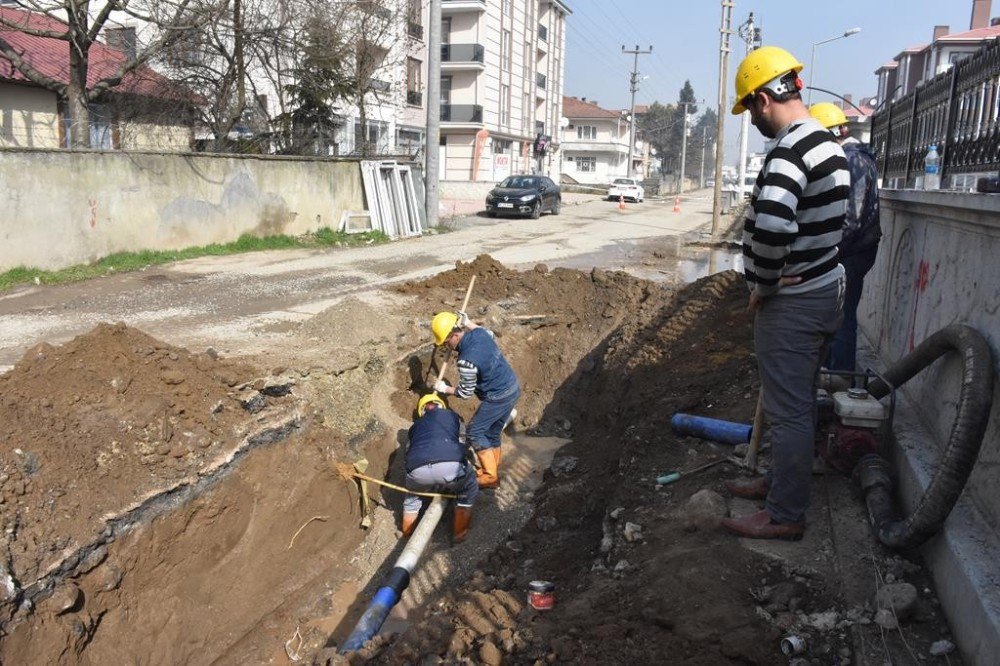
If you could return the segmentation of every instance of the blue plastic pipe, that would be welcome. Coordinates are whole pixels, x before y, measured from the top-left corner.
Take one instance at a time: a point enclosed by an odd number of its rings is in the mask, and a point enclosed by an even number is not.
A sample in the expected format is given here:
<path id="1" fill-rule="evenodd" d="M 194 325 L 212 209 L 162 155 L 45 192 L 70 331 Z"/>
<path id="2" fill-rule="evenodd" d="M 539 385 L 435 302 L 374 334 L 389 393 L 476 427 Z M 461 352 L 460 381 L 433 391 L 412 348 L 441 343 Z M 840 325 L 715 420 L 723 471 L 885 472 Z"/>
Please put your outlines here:
<path id="1" fill-rule="evenodd" d="M 392 609 L 399 601 L 403 592 L 409 585 L 411 574 L 443 514 L 445 499 L 436 496 L 431 502 L 382 586 L 378 589 L 368 607 L 349 636 L 339 649 L 341 655 L 361 649 L 365 643 L 378 633 Z"/>
<path id="2" fill-rule="evenodd" d="M 680 413 L 676 413 L 672 418 L 671 423 L 676 433 L 680 435 L 688 435 L 727 444 L 734 444 L 746 443 L 750 441 L 752 426 L 748 424 L 737 423 L 704 417 Z"/>

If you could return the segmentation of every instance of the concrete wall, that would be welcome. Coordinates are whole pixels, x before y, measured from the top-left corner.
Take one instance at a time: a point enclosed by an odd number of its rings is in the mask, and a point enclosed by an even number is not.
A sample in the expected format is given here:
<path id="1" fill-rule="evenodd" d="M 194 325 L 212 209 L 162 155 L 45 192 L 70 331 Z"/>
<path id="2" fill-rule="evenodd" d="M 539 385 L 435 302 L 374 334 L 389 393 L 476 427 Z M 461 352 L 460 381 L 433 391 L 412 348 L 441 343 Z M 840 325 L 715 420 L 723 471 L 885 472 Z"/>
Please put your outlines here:
<path id="1" fill-rule="evenodd" d="M 30 86 L 5 83 L 0 83 L 0 147 L 14 146 L 32 148 L 55 148 L 59 146 L 58 114 L 55 94 L 50 91 Z"/>
<path id="2" fill-rule="evenodd" d="M 364 211 L 360 170 L 357 162 L 299 158 L 244 156 L 213 156 L 191 153 L 84 152 L 4 149 L 0 151 L 0 200 L 4 201 L 4 213 L 0 218 L 0 271 L 20 265 L 54 269 L 91 261 L 115 252 L 148 249 L 173 249 L 233 241 L 243 234 L 299 234 L 325 227 L 337 228 L 344 211 Z"/>
<path id="3" fill-rule="evenodd" d="M 995 373 L 1000 366 L 1000 197 L 980 194 L 895 190 L 882 192 L 882 226 L 884 234 L 876 264 L 868 276 L 858 316 L 862 332 L 872 346 L 879 365 L 889 365 L 905 355 L 929 335 L 952 323 L 964 323 L 978 329 L 987 339 L 994 353 Z M 964 658 L 971 664 L 994 665 L 1000 648 L 1000 537 L 1000 384 L 995 386 L 990 422 L 976 466 L 962 496 L 939 535 L 931 539 L 921 551 L 934 576 L 937 591 Z M 904 385 L 894 427 L 897 442 L 894 461 L 899 474 L 899 491 L 905 511 L 911 512 L 938 468 L 940 454 L 954 420 L 962 366 L 954 354 L 941 359 Z"/>
<path id="4" fill-rule="evenodd" d="M 1000 246 L 1000 198 L 989 195 L 941 192 L 891 191 L 883 195 L 882 224 L 884 235 L 876 264 L 866 281 L 865 293 L 858 315 L 863 329 L 875 346 L 879 356 L 889 364 L 906 354 L 928 336 L 951 323 L 965 323 L 982 332 L 990 342 L 1000 369 Z M 916 376 L 905 389 L 919 404 L 939 446 L 946 441 L 952 424 L 960 374 L 957 360 L 949 359 Z M 995 531 L 1000 525 L 1000 457 L 1000 385 L 998 381 L 991 421 L 978 464 L 970 481 L 969 492 Z"/>

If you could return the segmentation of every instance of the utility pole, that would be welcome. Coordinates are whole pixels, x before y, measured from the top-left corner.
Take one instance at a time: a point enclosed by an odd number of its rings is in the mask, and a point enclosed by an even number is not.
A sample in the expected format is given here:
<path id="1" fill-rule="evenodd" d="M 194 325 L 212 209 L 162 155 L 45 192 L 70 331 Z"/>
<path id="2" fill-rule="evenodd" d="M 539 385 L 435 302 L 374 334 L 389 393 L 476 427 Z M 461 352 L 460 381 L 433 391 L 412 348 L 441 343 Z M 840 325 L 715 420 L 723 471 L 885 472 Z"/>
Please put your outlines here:
<path id="1" fill-rule="evenodd" d="M 720 56 L 718 98 L 718 118 L 716 144 L 715 181 L 713 200 L 712 235 L 717 237 L 721 220 L 722 198 L 722 179 L 724 156 L 724 124 L 726 116 L 729 112 L 727 108 L 727 83 L 728 58 L 730 51 L 730 38 L 732 34 L 732 11 L 735 5 L 734 0 L 721 0 L 722 14 L 720 30 Z"/>
<path id="2" fill-rule="evenodd" d="M 630 76 L 630 88 L 631 96 L 629 158 L 627 174 L 631 178 L 634 174 L 634 156 L 636 131 L 635 100 L 639 82 L 638 61 L 638 56 L 652 53 L 653 47 L 650 45 L 647 50 L 640 50 L 637 44 L 634 50 L 627 50 L 623 44 L 622 49 L 622 54 L 629 54 L 634 56 L 634 60 L 633 69 Z"/>
<path id="3" fill-rule="evenodd" d="M 738 187 L 740 194 L 744 194 L 750 125 L 750 111 L 745 111 L 741 116 L 741 124 L 740 147 L 738 167 Z M 739 35 L 744 41 L 747 54 L 761 46 L 761 30 L 754 24 L 754 15 L 751 11 L 747 20 L 739 28 Z"/>
<path id="4" fill-rule="evenodd" d="M 679 103 L 678 106 L 682 107 L 682 148 L 680 168 L 680 173 L 678 183 L 678 194 L 682 194 L 684 189 L 684 185 L 686 161 L 687 137 L 687 129 L 688 107 L 695 103 Z"/>
<path id="5" fill-rule="evenodd" d="M 429 5 L 427 97 L 427 121 L 424 183 L 425 181 L 425 208 L 426 226 L 429 228 L 438 226 L 439 210 L 439 179 L 441 96 L 440 92 L 441 80 L 440 71 L 441 67 L 441 0 L 430 0 Z"/>
<path id="6" fill-rule="evenodd" d="M 705 149 L 707 141 L 707 125 L 703 129 L 703 135 L 701 147 L 700 172 L 699 183 L 699 189 L 704 189 L 705 181 L 704 173 L 705 159 Z"/>

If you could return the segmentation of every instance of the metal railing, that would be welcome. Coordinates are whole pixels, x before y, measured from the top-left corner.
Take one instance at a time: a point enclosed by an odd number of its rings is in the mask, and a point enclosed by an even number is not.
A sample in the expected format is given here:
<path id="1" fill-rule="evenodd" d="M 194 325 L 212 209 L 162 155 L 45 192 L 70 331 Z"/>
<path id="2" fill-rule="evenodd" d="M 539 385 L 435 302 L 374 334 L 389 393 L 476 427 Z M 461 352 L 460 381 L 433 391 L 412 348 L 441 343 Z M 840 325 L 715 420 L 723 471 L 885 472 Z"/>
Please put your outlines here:
<path id="1" fill-rule="evenodd" d="M 951 69 L 922 84 L 874 115 L 872 119 L 872 145 L 877 155 L 881 173 L 886 182 L 896 181 L 903 187 L 912 187 L 923 170 L 923 160 L 931 144 L 936 145 L 941 159 L 940 173 L 942 185 L 947 175 L 988 172 L 1000 170 L 1000 41 L 994 41 L 974 54 L 954 64 Z"/>
<path id="2" fill-rule="evenodd" d="M 483 119 L 483 108 L 481 105 L 459 104 L 441 104 L 441 122 L 464 123 L 481 123 Z"/>
<path id="3" fill-rule="evenodd" d="M 476 62 L 481 64 L 485 62 L 485 49 L 483 45 L 477 44 L 441 44 L 441 59 L 442 63 Z"/>
<path id="4" fill-rule="evenodd" d="M 422 106 L 422 92 L 415 90 L 407 90 L 407 104 L 415 106 Z"/>
<path id="5" fill-rule="evenodd" d="M 407 20 L 407 34 L 411 37 L 417 39 L 423 39 L 423 27 L 419 21 L 411 18 Z"/>

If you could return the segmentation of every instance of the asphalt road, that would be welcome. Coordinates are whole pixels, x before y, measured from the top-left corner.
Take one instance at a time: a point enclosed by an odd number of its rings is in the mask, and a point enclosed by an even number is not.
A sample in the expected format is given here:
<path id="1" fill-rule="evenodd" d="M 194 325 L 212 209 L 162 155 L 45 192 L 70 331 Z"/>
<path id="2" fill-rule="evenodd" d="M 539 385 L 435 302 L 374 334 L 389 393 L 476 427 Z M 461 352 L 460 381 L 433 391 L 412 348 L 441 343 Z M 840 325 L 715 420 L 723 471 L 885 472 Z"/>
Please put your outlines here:
<path id="1" fill-rule="evenodd" d="M 255 331 L 274 331 L 304 320 L 332 306 L 347 295 L 369 296 L 388 283 L 428 276 L 453 267 L 456 260 L 470 260 L 484 252 L 510 267 L 530 267 L 538 263 L 586 269 L 594 266 L 629 270 L 629 253 L 622 250 L 652 240 L 679 236 L 707 228 L 711 219 L 711 193 L 704 191 L 685 196 L 680 213 L 673 213 L 673 200 L 629 205 L 623 213 L 615 203 L 596 200 L 564 208 L 561 216 L 545 215 L 540 220 L 474 217 L 459 221 L 451 232 L 360 248 L 273 251 L 197 259 L 65 285 L 21 288 L 0 297 L 0 370 L 15 363 L 28 348 L 40 342 L 62 343 L 102 322 L 124 322 L 168 342 L 196 350 L 210 346 L 234 352 L 262 350 Z M 655 272 L 665 276 L 677 267 L 666 264 Z"/>

